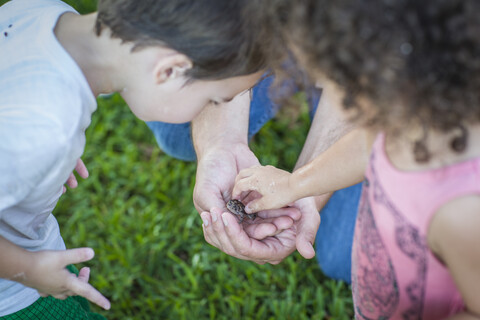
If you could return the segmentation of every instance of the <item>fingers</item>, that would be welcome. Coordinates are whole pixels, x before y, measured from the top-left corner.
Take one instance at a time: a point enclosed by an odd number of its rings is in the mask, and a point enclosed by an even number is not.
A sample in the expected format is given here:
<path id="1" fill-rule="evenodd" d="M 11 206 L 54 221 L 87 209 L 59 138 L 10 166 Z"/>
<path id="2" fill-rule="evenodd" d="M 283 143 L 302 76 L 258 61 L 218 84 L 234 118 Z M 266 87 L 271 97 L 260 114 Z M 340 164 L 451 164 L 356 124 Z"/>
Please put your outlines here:
<path id="1" fill-rule="evenodd" d="M 244 226 L 244 229 L 248 236 L 254 239 L 258 240 L 262 240 L 270 236 L 272 236 L 276 235 L 279 230 L 278 231 L 277 225 L 273 222 L 275 221 L 267 221 L 257 224 L 251 224 Z M 227 214 L 229 213 L 224 213 Z"/>
<path id="2" fill-rule="evenodd" d="M 210 210 L 210 208 L 217 207 L 221 207 L 219 208 L 225 207 L 225 202 L 223 196 L 219 190 L 212 190 L 208 188 L 197 189 L 197 186 L 194 191 L 194 196 L 193 201 L 196 208 L 199 213 Z"/>
<path id="3" fill-rule="evenodd" d="M 261 211 L 263 211 L 271 209 L 278 209 L 275 204 L 272 203 L 271 198 L 267 196 L 263 196 L 263 197 L 250 201 L 245 207 L 245 212 L 249 213 L 253 213 Z"/>
<path id="4" fill-rule="evenodd" d="M 240 178 L 241 173 L 246 170 L 251 170 L 249 169 L 243 169 L 239 174 L 236 179 L 236 181 L 234 187 L 232 191 L 232 198 L 236 199 L 240 197 L 242 193 L 247 193 L 251 191 L 256 191 L 261 194 L 263 194 L 262 193 L 258 185 L 259 184 L 256 184 L 254 179 L 251 179 L 254 177 L 246 177 Z"/>
<path id="5" fill-rule="evenodd" d="M 242 169 L 238 174 L 235 182 L 239 182 L 238 181 L 249 177 L 255 173 L 256 169 L 262 167 L 259 165 L 255 166 L 253 166 L 248 168 Z"/>
<path id="6" fill-rule="evenodd" d="M 83 282 L 88 283 L 90 275 L 90 268 L 86 267 L 83 267 L 79 272 L 78 279 L 82 281 Z"/>
<path id="7" fill-rule="evenodd" d="M 296 244 L 298 252 L 306 259 L 310 259 L 315 256 L 315 252 L 313 246 L 318 228 L 320 223 L 320 215 L 315 212 L 315 214 L 304 214 L 303 218 L 298 222 L 297 229 L 297 233 Z"/>
<path id="8" fill-rule="evenodd" d="M 62 265 L 66 266 L 72 264 L 80 263 L 85 262 L 90 260 L 94 257 L 94 253 L 93 249 L 89 248 L 78 248 L 74 249 L 71 249 L 63 251 L 58 251 L 58 255 L 60 255 Z"/>
<path id="9" fill-rule="evenodd" d="M 66 182 L 67 185 L 71 188 L 76 188 L 78 185 L 78 183 L 74 174 L 72 172 Z"/>
<path id="10" fill-rule="evenodd" d="M 217 208 L 213 208 L 210 212 L 212 220 L 210 231 L 214 233 L 214 236 L 217 242 L 221 247 L 224 252 L 230 255 L 234 255 L 240 258 L 243 258 L 243 254 L 235 251 L 233 243 L 226 233 L 224 228 L 228 226 L 238 231 L 236 233 L 241 233 L 242 229 L 241 225 L 237 222 L 237 218 L 232 215 L 233 214 L 228 213 L 224 217 L 222 209 Z"/>
<path id="11" fill-rule="evenodd" d="M 248 251 L 248 248 L 252 246 L 251 240 L 245 232 L 242 226 L 233 215 L 227 212 L 223 212 L 217 208 L 213 208 L 211 212 L 203 212 L 201 216 L 204 221 L 204 233 L 206 241 L 212 245 L 218 248 L 225 253 L 237 258 L 247 260 L 255 260 L 257 256 L 252 252 Z"/>
<path id="12" fill-rule="evenodd" d="M 289 217 L 295 221 L 299 220 L 302 216 L 301 212 L 298 208 L 294 207 L 286 207 L 284 208 L 261 211 L 257 213 L 258 216 L 264 219 L 280 217 L 284 216 L 288 216 Z"/>
<path id="13" fill-rule="evenodd" d="M 78 159 L 77 162 L 75 169 L 75 170 L 81 177 L 85 179 L 88 178 L 89 174 L 89 173 L 85 165 L 81 159 Z"/>
<path id="14" fill-rule="evenodd" d="M 68 289 L 77 295 L 81 296 L 103 308 L 106 310 L 110 309 L 111 305 L 108 299 L 104 297 L 101 293 L 88 283 L 83 281 L 85 279 L 76 278 L 78 277 L 73 277 L 68 286 Z"/>
<path id="15" fill-rule="evenodd" d="M 202 212 L 201 217 L 204 222 L 203 229 L 206 241 L 212 245 L 218 248 L 227 254 L 240 259 L 253 261 L 260 264 L 268 263 L 275 264 L 280 262 L 295 249 L 295 243 L 294 234 L 290 232 L 284 233 L 284 237 L 278 236 L 272 236 L 285 231 L 277 228 L 276 223 L 280 226 L 289 226 L 293 225 L 293 220 L 288 217 L 275 218 L 270 221 L 258 223 L 257 228 L 253 225 L 239 224 L 235 216 L 228 212 L 222 212 L 219 208 L 214 208 L 211 213 L 207 212 Z"/>

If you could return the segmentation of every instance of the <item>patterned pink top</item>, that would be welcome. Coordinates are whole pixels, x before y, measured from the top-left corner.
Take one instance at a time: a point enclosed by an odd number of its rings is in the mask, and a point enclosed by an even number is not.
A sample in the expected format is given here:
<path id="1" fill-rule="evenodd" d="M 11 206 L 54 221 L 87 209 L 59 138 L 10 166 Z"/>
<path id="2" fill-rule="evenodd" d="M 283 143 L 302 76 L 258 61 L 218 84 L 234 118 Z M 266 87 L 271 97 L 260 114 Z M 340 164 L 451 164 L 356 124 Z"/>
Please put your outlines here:
<path id="1" fill-rule="evenodd" d="M 428 247 L 426 238 L 429 224 L 437 209 L 451 200 L 463 195 L 480 194 L 480 158 L 459 163 L 439 169 L 414 172 L 399 171 L 390 163 L 384 149 L 384 135 L 380 134 L 375 141 L 363 188 L 355 230 L 354 242 L 352 252 L 352 285 L 356 319 L 443 319 L 464 309 L 462 298 L 448 270 L 432 253 Z"/>

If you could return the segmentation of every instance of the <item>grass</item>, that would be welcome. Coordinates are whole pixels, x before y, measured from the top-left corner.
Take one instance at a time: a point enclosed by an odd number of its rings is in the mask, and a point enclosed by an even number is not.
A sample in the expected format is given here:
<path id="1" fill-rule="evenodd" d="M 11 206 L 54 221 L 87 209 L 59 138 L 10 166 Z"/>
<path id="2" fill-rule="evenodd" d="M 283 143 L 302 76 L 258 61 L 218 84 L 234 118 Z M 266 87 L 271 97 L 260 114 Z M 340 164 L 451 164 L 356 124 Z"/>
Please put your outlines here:
<path id="1" fill-rule="evenodd" d="M 117 94 L 108 98 L 100 98 L 98 111 L 94 114 L 91 126 L 87 130 L 87 145 L 83 158 L 92 176 L 81 182 L 77 189 L 68 191 L 60 201 L 55 211 L 68 247 L 90 246 L 96 250 L 96 258 L 87 264 L 92 268 L 92 284 L 112 300 L 112 311 L 105 312 L 95 309 L 111 319 L 348 319 L 353 316 L 350 289 L 342 283 L 327 279 L 322 274 L 315 260 L 305 260 L 297 252 L 277 266 L 256 264 L 227 256 L 204 241 L 200 218 L 191 201 L 196 167 L 194 163 L 181 162 L 166 155 L 156 146 L 153 136 L 145 124 L 134 117 Z M 308 116 L 305 110 L 293 125 L 285 116 L 267 124 L 252 142 L 252 147 L 263 163 L 272 163 L 285 168 L 292 168 L 308 128 Z"/>
<path id="2" fill-rule="evenodd" d="M 151 133 L 144 123 L 135 118 L 118 94 L 107 98 L 98 98 L 99 107 L 86 133 L 87 143 L 83 159 L 90 172 L 90 178 L 80 181 L 77 189 L 68 191 L 60 200 L 54 212 L 59 222 L 64 239 L 69 248 L 88 246 L 95 249 L 96 257 L 86 264 L 92 269 L 91 283 L 112 301 L 112 310 L 93 309 L 111 319 L 323 319 L 351 319 L 353 315 L 350 289 L 345 284 L 328 279 L 323 276 L 315 260 L 305 260 L 297 252 L 278 265 L 260 265 L 230 257 L 205 242 L 201 226 L 201 220 L 192 203 L 192 194 L 195 181 L 196 163 L 182 162 L 165 155 L 157 146 Z M 291 117 L 281 116 L 267 124 L 253 140 L 251 146 L 262 162 L 288 169 L 292 169 L 308 131 L 309 121 L 306 110 L 302 109 L 298 119 L 292 122 Z M 84 13 L 95 10 L 95 2 L 86 0 L 66 1 Z"/>

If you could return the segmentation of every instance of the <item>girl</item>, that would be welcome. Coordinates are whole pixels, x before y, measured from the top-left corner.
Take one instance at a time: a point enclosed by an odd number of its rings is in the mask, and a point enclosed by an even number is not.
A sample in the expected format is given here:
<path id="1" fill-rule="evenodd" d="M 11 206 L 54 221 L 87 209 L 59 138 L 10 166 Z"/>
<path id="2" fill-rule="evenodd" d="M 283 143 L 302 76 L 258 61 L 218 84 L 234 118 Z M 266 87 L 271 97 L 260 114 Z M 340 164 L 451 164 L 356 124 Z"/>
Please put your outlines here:
<path id="1" fill-rule="evenodd" d="M 299 62 L 323 89 L 324 95 L 335 97 L 358 127 L 313 161 L 291 174 L 270 166 L 245 169 L 238 174 L 232 196 L 247 202 L 246 213 L 282 207 L 300 198 L 327 193 L 363 181 L 363 192 L 356 223 L 352 256 L 352 287 L 356 319 L 480 319 L 480 145 L 480 2 L 473 0 L 424 1 L 408 0 L 371 1 L 367 0 L 306 0 L 297 2 L 274 1 L 263 13 L 271 19 L 268 26 L 285 30 L 273 43 L 287 44 Z M 278 52 L 280 48 L 269 45 Z"/>

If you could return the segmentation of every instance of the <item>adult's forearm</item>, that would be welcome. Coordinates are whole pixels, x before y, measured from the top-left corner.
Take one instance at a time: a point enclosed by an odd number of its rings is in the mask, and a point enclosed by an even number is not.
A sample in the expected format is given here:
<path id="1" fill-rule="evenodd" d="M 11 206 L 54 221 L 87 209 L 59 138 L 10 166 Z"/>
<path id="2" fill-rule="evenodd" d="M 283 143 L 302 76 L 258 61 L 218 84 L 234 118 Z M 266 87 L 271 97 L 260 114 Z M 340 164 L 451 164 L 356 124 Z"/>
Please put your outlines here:
<path id="1" fill-rule="evenodd" d="M 326 151 L 304 166 L 294 171 L 290 179 L 291 186 L 298 193 L 297 198 L 326 194 L 353 185 L 362 181 L 368 161 L 371 145 L 370 133 L 367 129 L 359 128 L 348 133 Z"/>
<path id="2" fill-rule="evenodd" d="M 244 92 L 235 97 L 231 102 L 218 105 L 209 104 L 192 122 L 192 134 L 194 146 L 198 160 L 209 150 L 219 147 L 227 147 L 232 144 L 239 143 L 248 143 L 248 128 L 250 104 L 250 96 L 248 92 Z"/>
<path id="3" fill-rule="evenodd" d="M 324 90 L 311 125 L 309 132 L 301 153 L 296 164 L 295 169 L 301 167 L 310 162 L 320 154 L 324 152 L 344 135 L 352 130 L 355 126 L 350 123 L 342 112 L 339 106 L 340 103 L 339 98 L 332 93 Z"/>
<path id="4" fill-rule="evenodd" d="M 327 90 L 324 90 L 311 125 L 305 144 L 295 166 L 295 170 L 314 160 L 319 155 L 324 152 L 344 135 L 351 131 L 354 126 L 350 124 L 342 113 L 339 106 L 340 100 Z M 322 209 L 331 197 L 332 193 L 327 193 L 320 196 L 314 197 L 318 211 Z"/>

